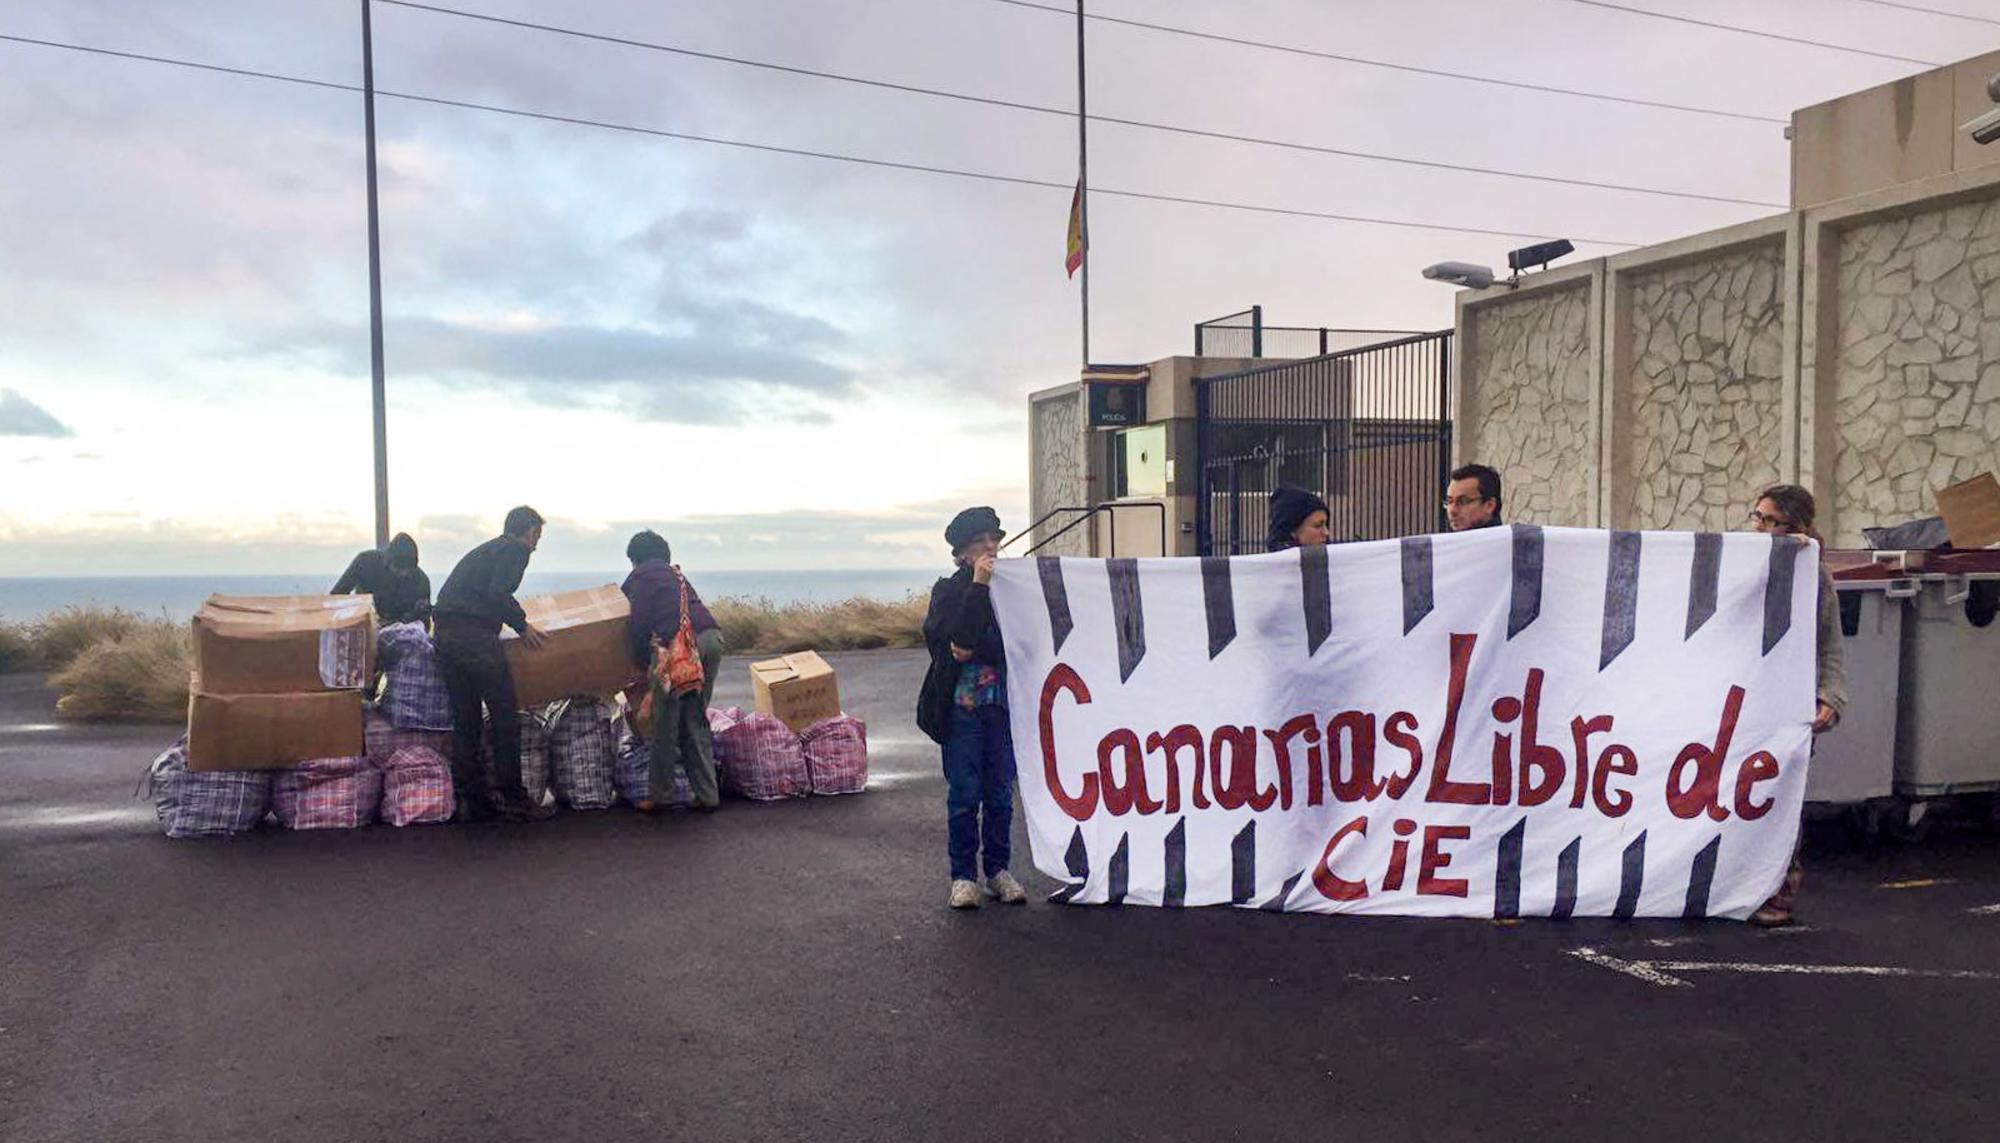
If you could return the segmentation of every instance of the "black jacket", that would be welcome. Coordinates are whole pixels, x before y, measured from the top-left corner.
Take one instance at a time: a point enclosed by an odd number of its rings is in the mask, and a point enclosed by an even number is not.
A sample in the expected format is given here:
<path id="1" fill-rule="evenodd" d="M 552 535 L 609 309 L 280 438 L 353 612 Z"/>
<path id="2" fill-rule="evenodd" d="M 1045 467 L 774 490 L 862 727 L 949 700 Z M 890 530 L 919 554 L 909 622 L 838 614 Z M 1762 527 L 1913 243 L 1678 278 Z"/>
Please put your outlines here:
<path id="1" fill-rule="evenodd" d="M 1005 670 L 1005 653 L 988 586 L 974 583 L 970 568 L 962 568 L 952 576 L 939 579 L 933 588 L 923 634 L 932 659 L 918 700 L 917 719 L 920 730 L 942 745 L 948 736 L 956 686 L 966 665 L 955 660 L 950 652 L 953 644 L 973 651 L 972 661 Z"/>
<path id="2" fill-rule="evenodd" d="M 377 615 L 383 623 L 420 622 L 428 618 L 431 611 L 431 586 L 427 575 L 418 567 L 397 568 L 390 565 L 381 551 L 370 549 L 357 554 L 330 593 L 340 595 L 358 592 L 371 595 Z"/>
<path id="3" fill-rule="evenodd" d="M 466 554 L 454 568 L 439 591 L 433 609 L 436 617 L 478 620 L 482 626 L 489 624 L 496 635 L 502 623 L 524 633 L 528 620 L 515 596 L 532 555 L 527 546 L 517 539 L 503 536 L 488 541 Z"/>

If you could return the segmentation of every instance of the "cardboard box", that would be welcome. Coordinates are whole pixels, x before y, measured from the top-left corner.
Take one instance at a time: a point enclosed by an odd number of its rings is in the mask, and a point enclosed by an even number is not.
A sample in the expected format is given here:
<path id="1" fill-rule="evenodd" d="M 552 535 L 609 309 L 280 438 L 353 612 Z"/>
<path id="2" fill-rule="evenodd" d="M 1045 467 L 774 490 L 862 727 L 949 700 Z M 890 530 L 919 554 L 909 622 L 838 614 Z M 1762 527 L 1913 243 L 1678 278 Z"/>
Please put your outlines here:
<path id="1" fill-rule="evenodd" d="M 606 586 L 528 598 L 521 601 L 529 623 L 547 636 L 540 650 L 529 651 L 510 628 L 501 630 L 502 643 L 521 707 L 534 707 L 572 696 L 607 696 L 623 687 L 637 672 L 627 644 L 630 604 L 618 586 Z"/>
<path id="2" fill-rule="evenodd" d="M 197 676 L 190 687 L 188 768 L 193 771 L 208 771 L 286 768 L 315 759 L 357 757 L 364 753 L 363 696 L 359 691 L 319 691 L 291 694 L 219 695 L 203 691 L 205 680 Z"/>
<path id="3" fill-rule="evenodd" d="M 755 710 L 778 717 L 795 731 L 802 732 L 816 722 L 839 715 L 841 710 L 836 671 L 815 652 L 805 651 L 751 664 Z"/>
<path id="4" fill-rule="evenodd" d="M 376 628 L 372 596 L 225 597 L 216 594 L 200 608 L 193 620 L 195 668 L 210 695 L 289 694 L 319 691 L 360 690 L 373 682 Z"/>
<path id="5" fill-rule="evenodd" d="M 1987 548 L 2000 543 L 2000 483 L 1990 471 L 1934 493 L 1939 515 L 1943 518 L 1953 549 L 1968 550 Z"/>

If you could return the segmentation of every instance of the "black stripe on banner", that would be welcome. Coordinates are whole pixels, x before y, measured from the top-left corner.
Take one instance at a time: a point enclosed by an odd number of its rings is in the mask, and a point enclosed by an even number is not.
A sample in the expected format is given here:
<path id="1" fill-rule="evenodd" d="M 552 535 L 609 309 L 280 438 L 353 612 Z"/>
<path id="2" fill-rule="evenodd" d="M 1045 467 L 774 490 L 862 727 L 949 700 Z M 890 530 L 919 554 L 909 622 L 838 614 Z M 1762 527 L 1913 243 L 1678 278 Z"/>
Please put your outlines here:
<path id="1" fill-rule="evenodd" d="M 1074 829 L 1064 857 L 1066 871 L 1073 882 L 1058 890 L 1048 898 L 1051 903 L 1065 903 L 1082 891 L 1089 875 L 1088 854 L 1080 826 Z"/>
<path id="2" fill-rule="evenodd" d="M 1786 536 L 1773 536 L 1764 603 L 1763 653 L 1767 654 L 1783 639 L 1790 629 L 1795 565 L 1803 544 L 1796 539 Z"/>
<path id="3" fill-rule="evenodd" d="M 1646 833 L 1642 830 L 1623 852 L 1621 864 L 1621 883 L 1619 896 L 1612 916 L 1622 919 L 1628 919 L 1636 915 L 1643 885 Z"/>
<path id="4" fill-rule="evenodd" d="M 1300 553 L 1303 604 L 1309 657 L 1314 654 L 1331 634 L 1331 610 L 1329 556 L 1326 545 L 1315 545 L 1298 549 Z"/>
<path id="5" fill-rule="evenodd" d="M 1709 900 L 1718 860 L 1721 838 L 1719 835 L 1698 852 L 1691 865 L 1689 884 L 1684 911 L 1684 918 L 1707 918 Z"/>
<path id="6" fill-rule="evenodd" d="M 1242 904 L 1254 896 L 1256 885 L 1256 822 L 1252 820 L 1236 835 L 1231 844 L 1232 868 L 1232 904 Z"/>
<path id="7" fill-rule="evenodd" d="M 1201 570 L 1208 639 L 1208 654 L 1212 660 L 1232 642 L 1236 635 L 1230 559 L 1221 555 L 1201 558 Z"/>
<path id="8" fill-rule="evenodd" d="M 1145 655 L 1146 649 L 1143 608 L 1137 562 L 1134 558 L 1107 559 L 1107 565 L 1118 648 L 1121 682 L 1128 680 Z"/>
<path id="9" fill-rule="evenodd" d="M 1427 536 L 1404 537 L 1401 542 L 1401 559 L 1403 614 L 1403 632 L 1406 636 L 1432 611 L 1434 604 L 1432 551 L 1431 538 Z"/>
<path id="10" fill-rule="evenodd" d="M 1108 890 L 1107 903 L 1113 905 L 1121 905 L 1128 893 L 1130 860 L 1129 849 L 1129 834 L 1123 834 L 1111 859 L 1108 871 Z"/>
<path id="11" fill-rule="evenodd" d="M 1526 820 L 1524 816 L 1501 838 L 1498 846 L 1495 891 L 1494 918 L 1516 918 L 1520 916 L 1521 878 Z"/>
<path id="12" fill-rule="evenodd" d="M 1635 635 L 1641 541 L 1640 532 L 1619 531 L 1611 533 L 1604 605 L 1600 667 L 1601 672 L 1629 646 Z"/>
<path id="13" fill-rule="evenodd" d="M 1186 871 L 1186 818 L 1178 820 L 1165 839 L 1165 881 L 1162 905 L 1169 908 L 1182 907 L 1185 902 L 1187 876 Z"/>
<path id="14" fill-rule="evenodd" d="M 1715 533 L 1698 533 L 1695 538 L 1686 627 L 1684 639 L 1692 637 L 1716 612 L 1718 601 L 1719 578 L 1723 540 L 1722 535 Z"/>
<path id="15" fill-rule="evenodd" d="M 1577 901 L 1581 838 L 1579 837 L 1563 849 L 1558 858 L 1556 899 L 1550 915 L 1556 918 L 1567 918 L 1573 915 Z"/>
<path id="16" fill-rule="evenodd" d="M 1533 623 L 1539 616 L 1542 599 L 1544 563 L 1544 535 L 1539 525 L 1512 525 L 1512 583 L 1509 615 L 1508 638 L 1512 638 Z"/>
<path id="17" fill-rule="evenodd" d="M 1036 557 L 1038 573 L 1050 622 L 1054 652 L 1059 654 L 1074 626 L 1067 598 L 1059 557 Z"/>
<path id="18" fill-rule="evenodd" d="M 1293 875 L 1284 882 L 1278 893 L 1259 906 L 1260 911 L 1275 912 L 1283 912 L 1287 901 L 1295 888 L 1304 875 L 1304 870 Z"/>

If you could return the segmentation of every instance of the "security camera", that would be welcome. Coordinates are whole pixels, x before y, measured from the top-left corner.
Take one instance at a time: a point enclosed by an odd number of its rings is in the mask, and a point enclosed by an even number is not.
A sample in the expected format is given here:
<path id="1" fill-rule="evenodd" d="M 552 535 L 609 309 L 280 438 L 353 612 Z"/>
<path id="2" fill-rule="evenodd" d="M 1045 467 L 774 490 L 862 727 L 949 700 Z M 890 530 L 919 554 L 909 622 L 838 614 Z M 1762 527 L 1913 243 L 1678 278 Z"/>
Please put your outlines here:
<path id="1" fill-rule="evenodd" d="M 1989 144 L 2000 138 L 2000 108 L 1995 108 L 1963 125 L 1960 129 L 1969 133 L 1974 141 L 1979 144 Z"/>
<path id="2" fill-rule="evenodd" d="M 1483 289 L 1493 284 L 1494 274 L 1492 269 L 1482 265 L 1460 262 L 1444 262 L 1425 267 L 1421 273 L 1424 278 L 1473 289 Z"/>

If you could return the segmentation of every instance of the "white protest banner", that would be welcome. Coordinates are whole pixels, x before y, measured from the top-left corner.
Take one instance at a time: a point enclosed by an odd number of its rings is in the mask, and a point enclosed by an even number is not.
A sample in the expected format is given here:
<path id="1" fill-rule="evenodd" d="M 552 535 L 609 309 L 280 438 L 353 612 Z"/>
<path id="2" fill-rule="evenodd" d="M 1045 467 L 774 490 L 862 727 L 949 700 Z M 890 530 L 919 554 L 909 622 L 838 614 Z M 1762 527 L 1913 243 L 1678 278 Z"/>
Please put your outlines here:
<path id="1" fill-rule="evenodd" d="M 1009 703 L 1035 866 L 1068 884 L 1057 900 L 1177 906 L 1232 904 L 1278 911 L 1494 916 L 1747 916 L 1779 886 L 1796 840 L 1814 704 L 1818 548 L 1786 537 L 1513 527 L 1230 558 L 1003 560 L 992 585 L 1007 652 Z"/>

